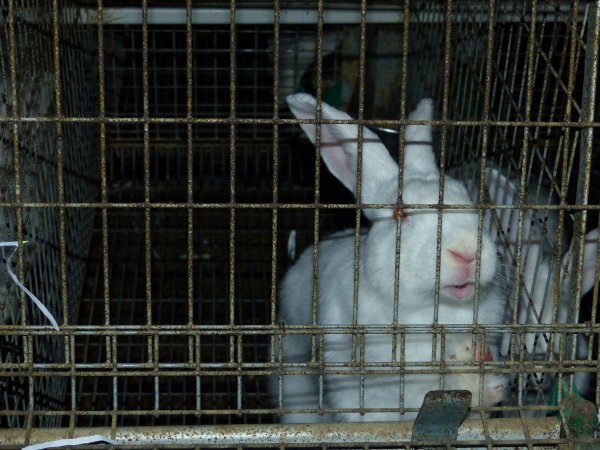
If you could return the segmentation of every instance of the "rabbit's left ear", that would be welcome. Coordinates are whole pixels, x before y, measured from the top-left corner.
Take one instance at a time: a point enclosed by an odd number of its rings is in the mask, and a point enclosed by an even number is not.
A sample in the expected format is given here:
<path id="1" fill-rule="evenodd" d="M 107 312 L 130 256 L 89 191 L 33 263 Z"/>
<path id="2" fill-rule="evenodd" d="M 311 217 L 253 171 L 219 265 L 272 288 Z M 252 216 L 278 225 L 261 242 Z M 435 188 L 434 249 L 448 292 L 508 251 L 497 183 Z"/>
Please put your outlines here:
<path id="1" fill-rule="evenodd" d="M 332 174 L 342 182 L 353 194 L 357 197 L 358 125 L 349 123 L 321 123 L 320 128 L 320 137 L 319 144 L 321 156 Z M 382 189 L 397 181 L 398 167 L 386 148 L 375 134 L 367 128 L 363 126 L 361 195 L 361 202 L 369 204 L 388 203 L 390 198 L 381 198 Z M 287 97 L 287 102 L 294 116 L 300 119 L 316 119 L 316 99 L 307 94 L 295 94 Z M 349 121 L 353 120 L 349 115 L 321 102 L 321 120 L 340 120 Z M 317 123 L 304 123 L 300 125 L 313 144 L 316 144 Z M 367 216 L 379 216 L 391 213 L 378 210 L 364 210 Z"/>
<path id="2" fill-rule="evenodd" d="M 543 225 L 545 221 L 540 218 L 541 212 L 537 212 L 527 208 L 522 214 L 522 237 L 523 247 L 521 255 L 521 272 L 530 278 L 534 277 L 544 242 Z M 515 208 L 509 209 L 499 209 L 495 211 L 495 217 L 491 218 L 490 231 L 493 236 L 497 236 L 499 244 L 506 247 L 505 255 L 506 261 L 512 263 L 516 255 L 518 242 L 519 220 L 519 211 Z M 497 205 L 520 205 L 520 191 L 514 183 L 494 168 L 489 168 L 486 174 L 486 184 L 491 202 Z M 532 289 L 532 279 L 526 289 Z"/>

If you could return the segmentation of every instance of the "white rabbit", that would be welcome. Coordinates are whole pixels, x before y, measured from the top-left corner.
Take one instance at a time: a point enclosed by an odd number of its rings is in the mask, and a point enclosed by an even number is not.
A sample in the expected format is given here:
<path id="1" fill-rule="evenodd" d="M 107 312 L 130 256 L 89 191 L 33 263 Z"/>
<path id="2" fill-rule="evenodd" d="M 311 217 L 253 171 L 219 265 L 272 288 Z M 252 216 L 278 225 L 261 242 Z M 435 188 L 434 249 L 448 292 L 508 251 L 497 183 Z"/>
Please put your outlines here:
<path id="1" fill-rule="evenodd" d="M 439 304 L 435 303 L 439 210 L 418 205 L 438 205 L 440 178 L 431 143 L 431 125 L 410 125 L 406 127 L 402 195 L 401 201 L 408 207 L 400 211 L 390 208 L 362 208 L 363 212 L 373 223 L 367 234 L 360 237 L 360 250 L 357 304 L 355 314 L 354 293 L 354 268 L 355 236 L 343 231 L 320 242 L 318 249 L 318 304 L 315 312 L 317 325 L 391 325 L 394 320 L 394 285 L 399 284 L 398 314 L 395 318 L 399 325 L 420 325 L 422 333 L 408 332 L 402 337 L 398 331 L 398 344 L 394 355 L 391 333 L 356 333 L 356 353 L 352 354 L 352 336 L 347 333 L 325 333 L 322 349 L 318 335 L 314 340 L 316 346 L 313 351 L 311 336 L 287 333 L 282 339 L 283 353 L 275 355 L 285 364 L 296 363 L 296 367 L 286 366 L 282 378 L 274 377 L 269 388 L 279 407 L 316 411 L 320 407 L 337 410 L 330 415 L 306 414 L 284 414 L 282 422 L 407 420 L 415 417 L 417 412 L 369 411 L 359 414 L 358 409 L 419 408 L 427 391 L 440 388 L 440 376 L 434 372 L 439 360 L 439 335 L 435 346 L 430 328 L 436 314 L 438 324 L 474 324 L 496 324 L 503 320 L 505 294 L 496 285 L 497 256 L 493 240 L 485 233 L 481 238 L 479 279 L 475 280 L 478 246 L 478 215 L 475 209 L 443 209 L 441 214 L 439 292 Z M 384 146 L 370 129 L 363 128 L 363 142 L 360 203 L 391 205 L 398 202 L 398 167 Z M 286 325 L 308 325 L 313 323 L 313 247 L 303 252 L 296 263 L 287 273 L 281 283 L 278 320 Z M 329 170 L 356 196 L 357 186 L 357 144 L 358 124 L 321 124 L 319 144 L 321 155 Z M 304 93 L 287 97 L 291 111 L 298 119 L 314 119 L 316 115 L 316 99 Z M 443 205 L 472 205 L 464 185 L 447 176 L 444 180 Z M 415 120 L 432 119 L 432 101 L 425 98 L 408 118 Z M 326 120 L 352 120 L 350 116 L 322 102 L 321 117 Z M 399 280 L 395 279 L 397 219 L 401 221 Z M 316 143 L 316 125 L 308 123 L 300 125 L 312 142 Z M 315 372 L 306 375 L 298 373 L 308 365 Z M 475 302 L 477 282 L 480 289 Z M 364 368 L 364 378 L 358 373 Z M 432 373 L 423 374 L 428 367 Z"/>
<path id="2" fill-rule="evenodd" d="M 555 236 L 558 225 L 557 212 L 527 209 L 523 212 L 522 227 L 521 266 L 521 294 L 518 302 L 517 319 L 519 324 L 551 324 L 555 302 L 558 298 L 556 323 L 577 323 L 577 318 L 569 317 L 573 300 L 571 279 L 572 265 L 571 245 L 563 257 L 560 266 L 560 290 L 556 296 L 556 265 L 551 240 Z M 504 209 L 496 211 L 497 220 L 492 220 L 491 214 L 486 213 L 486 223 L 492 235 L 498 236 L 499 246 L 503 248 L 502 259 L 506 267 L 512 266 L 516 253 L 518 242 L 518 229 L 519 215 L 517 210 Z M 514 183 L 495 169 L 489 169 L 486 175 L 486 182 L 491 203 L 507 205 L 520 205 L 519 192 Z M 584 295 L 593 287 L 597 247 L 598 229 L 586 234 L 583 250 L 582 279 L 580 295 Z M 529 354 L 546 354 L 550 333 L 527 333 L 524 337 L 524 347 Z M 585 393 L 589 388 L 590 373 L 576 372 L 575 383 L 580 392 Z M 584 359 L 587 355 L 587 341 L 581 334 L 577 339 L 577 358 Z M 504 334 L 500 351 L 503 356 L 508 355 L 510 344 L 510 334 Z M 554 340 L 554 353 L 558 355 L 560 338 L 557 333 Z M 536 199 L 529 197 L 528 202 L 537 203 Z M 567 351 L 564 359 L 571 359 Z M 519 350 L 518 340 L 515 349 Z"/>
<path id="3" fill-rule="evenodd" d="M 474 372 L 456 373 L 445 376 L 445 389 L 451 390 L 460 389 L 464 389 L 472 392 L 471 407 L 482 407 L 484 416 L 488 415 L 484 410 L 499 403 L 505 399 L 509 382 L 509 377 L 492 373 L 486 371 L 483 375 L 479 373 L 479 365 L 472 365 L 470 366 L 459 366 L 463 369 L 470 369 Z M 447 359 L 451 361 L 473 362 L 478 363 L 482 357 L 479 346 L 477 344 L 473 353 L 471 347 L 471 340 L 470 336 L 467 340 L 463 340 L 464 344 L 460 346 L 460 341 L 455 342 Z M 492 349 L 488 346 L 483 356 L 486 361 L 492 361 L 494 357 Z M 468 417 L 473 418 L 479 417 L 479 414 L 471 412 Z"/>
<path id="4" fill-rule="evenodd" d="M 517 316 L 520 323 L 533 323 L 538 321 L 533 319 L 541 309 L 537 309 L 546 297 L 547 291 L 544 286 L 548 278 L 550 266 L 543 266 L 544 261 L 548 260 L 553 253 L 551 240 L 555 236 L 558 225 L 558 215 L 552 210 L 541 210 L 525 209 L 522 213 L 522 227 L 520 264 L 521 285 Z M 519 209 L 498 209 L 491 213 L 486 211 L 484 219 L 484 227 L 491 235 L 496 237 L 497 244 L 500 251 L 506 278 L 512 280 L 516 278 L 514 269 L 518 246 L 519 216 Z M 486 171 L 486 183 L 490 203 L 507 206 L 520 205 L 520 193 L 514 182 L 503 175 L 495 167 Z M 528 352 L 532 352 L 535 338 L 534 334 L 525 334 L 525 347 Z M 500 354 L 507 355 L 510 335 L 504 334 Z M 528 203 L 537 203 L 537 199 L 528 192 Z M 508 319 L 512 321 L 512 313 Z"/>
<path id="5" fill-rule="evenodd" d="M 571 283 L 573 261 L 572 260 L 572 245 L 563 257 L 560 266 L 560 292 L 555 296 L 556 278 L 555 259 L 544 254 L 537 265 L 537 275 L 533 270 L 523 273 L 523 281 L 529 292 L 530 300 L 520 303 L 518 313 L 519 323 L 528 323 L 551 324 L 555 300 L 556 296 L 558 300 L 556 323 L 577 323 L 577 318 L 570 317 L 570 310 L 573 304 L 573 287 Z M 595 229 L 586 234 L 583 250 L 582 279 L 580 295 L 584 295 L 593 287 L 597 247 L 598 230 Z M 528 351 L 534 353 L 546 353 L 549 338 L 548 333 L 541 333 L 535 334 L 531 333 L 526 335 L 525 344 Z M 559 340 L 556 335 L 554 352 L 558 352 Z"/>
<path id="6" fill-rule="evenodd" d="M 556 318 L 555 322 L 560 324 L 577 323 L 577 318 L 573 317 L 572 310 L 574 301 L 572 281 L 573 271 L 572 245 L 563 257 L 560 266 L 560 289 L 557 294 L 555 290 L 556 277 L 555 260 L 549 257 L 541 260 L 537 269 L 537 277 L 529 273 L 524 274 L 524 282 L 527 286 L 531 286 L 531 299 L 529 304 L 520 303 L 518 313 L 519 323 L 553 324 L 553 312 L 555 303 L 558 299 Z M 595 266 L 598 247 L 598 228 L 586 233 L 583 249 L 582 275 L 580 296 L 585 295 L 594 285 Z M 548 352 L 549 333 L 527 334 L 525 341 L 528 351 L 537 354 Z M 564 360 L 573 360 L 573 355 L 565 340 L 567 334 L 556 333 L 554 337 L 554 354 Z M 587 396 L 591 387 L 591 378 L 592 372 L 575 371 L 574 382 L 580 393 Z M 588 352 L 587 338 L 580 333 L 576 338 L 576 346 L 575 357 L 580 360 L 586 359 Z M 561 356 L 560 347 L 561 341 L 566 345 Z M 535 311 L 534 315 L 527 310 Z"/>

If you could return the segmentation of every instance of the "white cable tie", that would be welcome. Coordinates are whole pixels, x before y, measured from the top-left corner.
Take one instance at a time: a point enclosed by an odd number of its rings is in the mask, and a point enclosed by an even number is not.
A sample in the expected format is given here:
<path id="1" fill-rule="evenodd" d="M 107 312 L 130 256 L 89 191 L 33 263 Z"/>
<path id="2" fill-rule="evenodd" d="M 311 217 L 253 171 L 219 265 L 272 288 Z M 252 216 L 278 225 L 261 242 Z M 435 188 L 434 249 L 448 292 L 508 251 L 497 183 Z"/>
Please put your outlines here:
<path id="1" fill-rule="evenodd" d="M 22 450 L 40 450 L 65 446 L 73 446 L 82 445 L 101 442 L 113 445 L 120 445 L 117 441 L 110 439 L 100 435 L 94 435 L 90 436 L 68 439 L 63 439 L 51 441 L 46 442 L 27 446 L 22 448 Z"/>
<path id="2" fill-rule="evenodd" d="M 20 245 L 18 241 L 9 241 L 5 242 L 0 242 L 0 247 L 15 247 L 15 248 L 8 258 L 6 262 L 7 270 L 9 275 L 17 286 L 24 292 L 25 292 L 43 314 L 50 322 L 55 330 L 59 331 L 58 323 L 43 303 L 28 289 L 20 282 L 18 278 L 14 273 L 11 268 L 11 260 Z M 22 244 L 25 244 L 29 241 L 22 241 Z"/>

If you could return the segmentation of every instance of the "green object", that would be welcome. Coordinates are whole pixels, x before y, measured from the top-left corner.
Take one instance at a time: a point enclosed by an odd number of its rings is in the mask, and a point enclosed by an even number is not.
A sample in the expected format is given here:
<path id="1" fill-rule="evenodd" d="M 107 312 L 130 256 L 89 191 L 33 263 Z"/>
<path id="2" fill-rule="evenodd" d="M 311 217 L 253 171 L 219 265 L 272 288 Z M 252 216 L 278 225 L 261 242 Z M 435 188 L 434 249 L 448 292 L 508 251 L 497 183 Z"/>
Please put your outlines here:
<path id="1" fill-rule="evenodd" d="M 323 80 L 322 87 L 322 100 L 329 105 L 339 109 L 343 106 L 342 91 L 342 81 Z M 312 95 L 316 95 L 316 79 L 311 78 L 308 86 L 300 86 L 299 92 L 304 92 Z"/>
<path id="2" fill-rule="evenodd" d="M 560 384 L 562 401 L 560 403 L 566 423 L 573 437 L 593 437 L 595 431 L 598 426 L 598 411 L 593 403 L 584 398 L 574 385 L 571 394 L 568 383 L 563 380 Z M 559 406 L 558 400 L 559 384 L 556 379 L 552 389 L 551 406 Z M 588 444 L 577 444 L 577 450 L 586 450 L 589 448 Z M 547 416 L 554 416 L 558 415 L 558 411 L 553 411 Z"/>
<path id="3" fill-rule="evenodd" d="M 551 397 L 550 406 L 558 406 L 558 379 L 556 378 L 553 384 Z M 568 383 L 563 379 L 562 384 L 562 394 L 563 402 L 565 398 L 570 396 Z M 585 400 L 574 384 L 573 383 L 572 391 L 574 396 L 578 397 Z M 554 416 L 559 414 L 555 411 L 547 414 L 549 416 Z"/>

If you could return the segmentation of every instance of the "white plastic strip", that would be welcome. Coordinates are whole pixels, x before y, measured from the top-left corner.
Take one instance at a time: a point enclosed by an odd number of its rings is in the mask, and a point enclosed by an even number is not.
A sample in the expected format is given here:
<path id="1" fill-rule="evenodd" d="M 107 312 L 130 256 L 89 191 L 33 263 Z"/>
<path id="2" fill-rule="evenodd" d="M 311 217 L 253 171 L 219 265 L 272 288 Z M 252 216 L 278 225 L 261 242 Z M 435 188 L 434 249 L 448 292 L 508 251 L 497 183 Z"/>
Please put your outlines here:
<path id="1" fill-rule="evenodd" d="M 117 441 L 110 439 L 100 435 L 93 435 L 84 437 L 69 439 L 63 439 L 51 441 L 46 442 L 27 446 L 22 448 L 22 450 L 41 450 L 45 449 L 61 447 L 66 446 L 73 446 L 90 444 L 95 443 L 106 443 L 114 445 L 120 445 Z"/>
<path id="2" fill-rule="evenodd" d="M 19 241 L 9 241 L 7 242 L 0 242 L 0 247 L 15 247 L 15 248 L 8 258 L 6 264 L 8 273 L 11 278 L 18 287 L 27 294 L 27 295 L 50 322 L 55 330 L 59 331 L 58 323 L 50 312 L 42 302 L 28 289 L 20 282 L 18 278 L 12 270 L 11 265 L 11 261 L 19 246 Z M 29 241 L 23 241 L 22 244 L 25 244 Z"/>
<path id="3" fill-rule="evenodd" d="M 103 9 L 103 23 L 109 25 L 142 25 L 142 7 L 115 7 Z M 186 25 L 186 9 L 171 7 L 149 7 L 148 12 L 148 25 Z M 274 23 L 274 12 L 272 8 L 262 8 L 242 7 L 236 9 L 235 24 L 246 25 L 269 25 Z M 225 25 L 230 23 L 230 8 L 202 7 L 192 8 L 192 24 Z M 280 8 L 279 13 L 279 23 L 286 25 L 315 25 L 318 21 L 318 13 L 316 9 L 294 8 Z M 391 6 L 369 7 L 366 12 L 366 22 L 372 24 L 396 24 L 405 22 L 402 8 Z M 360 8 L 324 8 L 323 15 L 323 24 L 359 24 L 361 20 Z M 411 15 L 411 22 L 434 23 L 444 23 L 447 19 L 445 9 L 433 8 L 429 10 L 421 9 Z M 530 19 L 529 15 L 524 17 L 521 11 L 508 5 L 496 14 L 495 21 L 512 23 Z M 486 23 L 490 20 L 487 13 L 455 11 L 452 17 L 453 22 Z M 569 15 L 571 5 L 561 3 L 559 7 L 550 11 L 538 7 L 537 20 L 555 21 L 558 14 Z M 82 8 L 78 13 L 64 14 L 66 19 L 72 21 L 76 18 L 85 23 L 97 23 L 98 19 L 97 9 Z M 578 11 L 578 22 L 583 20 L 585 5 L 580 3 Z"/>
<path id="4" fill-rule="evenodd" d="M 148 23 L 152 25 L 184 25 L 186 21 L 186 8 L 152 7 L 148 9 Z M 103 8 L 104 24 L 113 25 L 129 25 L 142 23 L 142 9 L 138 7 L 125 7 L 121 8 Z M 225 25 L 230 23 L 230 8 L 219 8 L 201 7 L 192 9 L 192 24 Z M 266 25 L 273 24 L 274 18 L 274 12 L 272 8 L 236 8 L 236 24 L 245 25 Z M 280 9 L 280 24 L 318 24 L 318 14 L 316 9 Z M 323 17 L 324 24 L 359 24 L 361 18 L 360 9 L 356 8 L 352 9 L 339 8 L 341 9 L 325 9 Z M 367 22 L 372 23 L 401 23 L 403 19 L 403 13 L 399 8 L 367 10 Z M 88 10 L 87 22 L 94 22 L 95 16 L 95 10 Z"/>

